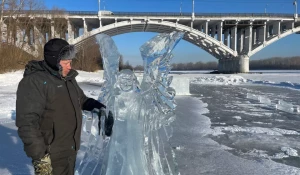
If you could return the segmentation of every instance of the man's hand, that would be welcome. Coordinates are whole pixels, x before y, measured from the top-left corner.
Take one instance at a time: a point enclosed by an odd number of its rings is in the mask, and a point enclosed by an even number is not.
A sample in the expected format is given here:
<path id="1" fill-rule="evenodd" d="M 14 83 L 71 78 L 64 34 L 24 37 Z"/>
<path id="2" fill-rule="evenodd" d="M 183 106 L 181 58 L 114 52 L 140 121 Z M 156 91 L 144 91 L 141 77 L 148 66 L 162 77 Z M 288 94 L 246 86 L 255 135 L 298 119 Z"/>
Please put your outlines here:
<path id="1" fill-rule="evenodd" d="M 39 160 L 33 160 L 32 162 L 34 167 L 35 175 L 53 175 L 51 161 L 49 153 L 48 155 L 47 153 L 44 157 Z"/>

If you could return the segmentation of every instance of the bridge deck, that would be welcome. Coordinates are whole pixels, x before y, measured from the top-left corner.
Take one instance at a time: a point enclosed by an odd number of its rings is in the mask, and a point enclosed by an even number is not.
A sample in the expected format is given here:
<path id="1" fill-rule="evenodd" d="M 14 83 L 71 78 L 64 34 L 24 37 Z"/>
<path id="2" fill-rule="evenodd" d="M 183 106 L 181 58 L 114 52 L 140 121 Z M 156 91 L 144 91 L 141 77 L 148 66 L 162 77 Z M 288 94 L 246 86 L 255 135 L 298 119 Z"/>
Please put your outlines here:
<path id="1" fill-rule="evenodd" d="M 295 14 L 281 13 L 195 13 L 195 17 L 254 17 L 252 18 L 259 17 L 280 17 L 293 18 Z M 101 16 L 167 16 L 179 17 L 182 16 L 191 17 L 191 13 L 168 12 L 117 12 L 105 11 L 101 11 Z M 58 13 L 67 15 L 71 16 L 76 15 L 88 15 L 93 16 L 98 15 L 98 11 L 62 11 L 42 10 L 38 10 L 30 11 L 26 10 L 22 10 L 20 11 L 14 11 L 14 14 L 18 13 L 19 14 L 29 14 L 27 13 L 34 14 L 41 14 L 39 15 L 46 14 L 53 14 Z M 4 14 L 11 14 L 10 11 L 4 11 Z"/>

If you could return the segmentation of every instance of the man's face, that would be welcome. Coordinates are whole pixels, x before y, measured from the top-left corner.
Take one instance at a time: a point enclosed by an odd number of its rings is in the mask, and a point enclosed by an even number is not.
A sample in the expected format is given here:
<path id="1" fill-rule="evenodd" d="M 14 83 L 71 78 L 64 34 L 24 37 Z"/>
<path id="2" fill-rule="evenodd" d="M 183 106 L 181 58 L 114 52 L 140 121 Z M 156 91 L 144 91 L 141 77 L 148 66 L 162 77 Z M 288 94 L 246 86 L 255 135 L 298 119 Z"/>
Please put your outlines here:
<path id="1" fill-rule="evenodd" d="M 62 60 L 61 59 L 60 64 L 62 68 L 62 76 L 65 77 L 67 76 L 71 69 L 71 66 L 72 60 Z"/>

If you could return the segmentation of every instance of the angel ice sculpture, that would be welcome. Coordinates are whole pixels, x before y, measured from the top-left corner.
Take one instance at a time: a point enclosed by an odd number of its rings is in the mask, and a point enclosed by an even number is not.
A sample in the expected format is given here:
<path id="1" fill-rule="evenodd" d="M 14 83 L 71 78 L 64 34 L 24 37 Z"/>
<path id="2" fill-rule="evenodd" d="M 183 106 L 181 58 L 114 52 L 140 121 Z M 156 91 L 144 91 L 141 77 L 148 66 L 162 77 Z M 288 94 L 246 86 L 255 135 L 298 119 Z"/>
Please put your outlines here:
<path id="1" fill-rule="evenodd" d="M 175 90 L 169 87 L 172 81 L 172 77 L 167 75 L 171 68 L 170 63 L 172 56 L 171 52 L 183 36 L 183 32 L 173 32 L 169 34 L 165 33 L 156 36 L 141 46 L 140 50 L 144 63 L 144 72 L 141 84 L 138 81 L 134 73 L 130 70 L 123 70 L 119 72 L 119 61 L 120 55 L 113 41 L 108 35 L 102 34 L 98 34 L 96 38 L 103 59 L 104 69 L 104 76 L 105 82 L 102 88 L 102 93 L 99 97 L 99 101 L 107 105 L 106 113 L 111 110 L 115 117 L 115 122 L 111 138 L 105 138 L 98 135 L 97 126 L 98 118 L 94 117 L 90 124 L 85 119 L 83 130 L 87 131 L 87 125 L 90 125 L 89 140 L 85 144 L 84 156 L 75 173 L 79 175 L 93 174 L 110 175 L 170 175 L 177 174 L 175 155 L 168 141 L 172 133 L 172 129 L 169 125 L 174 119 L 174 112 L 176 105 L 174 100 L 175 94 Z M 104 123 L 105 117 L 101 117 L 101 123 Z"/>

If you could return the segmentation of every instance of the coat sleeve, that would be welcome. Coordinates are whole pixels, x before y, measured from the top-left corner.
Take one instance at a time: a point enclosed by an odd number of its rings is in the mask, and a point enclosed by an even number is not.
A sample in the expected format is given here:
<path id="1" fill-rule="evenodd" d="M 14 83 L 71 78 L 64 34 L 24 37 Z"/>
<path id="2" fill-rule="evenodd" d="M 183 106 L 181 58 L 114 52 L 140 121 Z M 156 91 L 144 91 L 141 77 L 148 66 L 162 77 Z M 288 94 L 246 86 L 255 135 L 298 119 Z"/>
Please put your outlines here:
<path id="1" fill-rule="evenodd" d="M 103 107 L 104 108 L 105 108 L 107 107 L 98 101 L 92 98 L 88 98 L 84 93 L 82 89 L 78 86 L 77 82 L 76 81 L 77 90 L 78 88 L 81 104 L 82 111 L 83 110 L 91 111 L 95 108 L 99 109 Z"/>
<path id="2" fill-rule="evenodd" d="M 16 125 L 18 129 L 19 138 L 20 137 L 24 144 L 24 149 L 28 157 L 30 157 L 35 160 L 42 158 L 45 154 L 47 148 L 44 142 L 44 139 L 41 132 L 39 122 L 44 111 L 46 103 L 46 93 L 44 90 L 45 88 L 43 82 L 39 82 L 31 76 L 28 76 L 23 78 L 19 84 L 17 92 L 16 109 Z"/>

